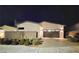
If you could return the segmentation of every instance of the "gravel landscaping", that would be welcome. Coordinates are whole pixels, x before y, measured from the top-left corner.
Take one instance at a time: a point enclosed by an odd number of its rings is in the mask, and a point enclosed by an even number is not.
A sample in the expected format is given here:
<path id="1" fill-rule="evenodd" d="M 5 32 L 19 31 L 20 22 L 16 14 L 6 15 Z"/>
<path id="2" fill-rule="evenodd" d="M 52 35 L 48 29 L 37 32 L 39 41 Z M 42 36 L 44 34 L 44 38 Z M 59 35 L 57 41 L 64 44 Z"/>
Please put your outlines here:
<path id="1" fill-rule="evenodd" d="M 66 41 L 52 40 L 45 40 L 43 44 L 39 46 L 31 46 L 17 45 L 0 45 L 0 53 L 78 53 L 79 51 L 79 43 L 74 43 Z M 47 42 L 48 42 L 48 43 L 47 44 Z M 50 42 L 50 43 L 49 44 L 49 42 Z"/>

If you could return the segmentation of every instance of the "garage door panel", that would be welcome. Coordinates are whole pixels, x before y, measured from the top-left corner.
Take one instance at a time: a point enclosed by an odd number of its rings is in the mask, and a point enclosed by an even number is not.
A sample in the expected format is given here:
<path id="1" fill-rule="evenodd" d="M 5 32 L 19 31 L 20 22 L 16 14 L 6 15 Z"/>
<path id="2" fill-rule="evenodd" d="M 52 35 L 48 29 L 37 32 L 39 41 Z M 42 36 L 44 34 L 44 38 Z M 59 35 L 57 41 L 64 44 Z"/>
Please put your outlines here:
<path id="1" fill-rule="evenodd" d="M 42 32 L 44 33 L 43 36 L 46 37 L 54 38 L 58 38 L 59 36 L 59 31 L 54 31 L 56 32 Z"/>

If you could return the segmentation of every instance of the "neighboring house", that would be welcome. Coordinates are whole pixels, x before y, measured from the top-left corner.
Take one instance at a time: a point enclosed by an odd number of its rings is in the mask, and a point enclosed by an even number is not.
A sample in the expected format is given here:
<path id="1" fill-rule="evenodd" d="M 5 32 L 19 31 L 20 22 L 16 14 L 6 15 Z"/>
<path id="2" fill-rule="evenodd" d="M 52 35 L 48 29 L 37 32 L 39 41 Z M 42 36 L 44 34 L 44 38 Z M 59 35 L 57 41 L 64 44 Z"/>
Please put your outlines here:
<path id="1" fill-rule="evenodd" d="M 79 34 L 79 22 L 76 23 L 69 27 L 70 30 L 68 31 L 67 36 L 69 36 L 74 37 L 78 32 Z"/>
<path id="2" fill-rule="evenodd" d="M 2 28 L 4 31 L 4 38 L 13 39 L 23 39 L 24 37 L 24 31 L 17 31 L 17 28 L 15 27 L 4 25 L 3 24 Z"/>
<path id="3" fill-rule="evenodd" d="M 11 26 L 5 25 L 4 25 L 0 27 L 0 38 L 9 38 L 13 35 L 11 35 L 11 31 L 13 32 L 17 29 L 16 28 Z M 10 34 L 6 33 L 9 32 Z"/>
<path id="4" fill-rule="evenodd" d="M 6 31 L 15 31 L 16 29 L 16 28 L 11 26 L 5 25 L 4 24 L 1 28 Z"/>
<path id="5" fill-rule="evenodd" d="M 76 31 L 70 31 L 69 33 L 68 31 L 68 36 L 73 37 L 79 32 Z"/>
<path id="6" fill-rule="evenodd" d="M 19 31 L 26 31 L 24 32 L 25 34 L 25 38 L 64 38 L 64 25 L 54 23 L 46 22 L 45 21 L 40 23 L 30 22 L 31 21 L 27 21 L 19 24 L 17 24 L 17 29 L 18 27 Z"/>

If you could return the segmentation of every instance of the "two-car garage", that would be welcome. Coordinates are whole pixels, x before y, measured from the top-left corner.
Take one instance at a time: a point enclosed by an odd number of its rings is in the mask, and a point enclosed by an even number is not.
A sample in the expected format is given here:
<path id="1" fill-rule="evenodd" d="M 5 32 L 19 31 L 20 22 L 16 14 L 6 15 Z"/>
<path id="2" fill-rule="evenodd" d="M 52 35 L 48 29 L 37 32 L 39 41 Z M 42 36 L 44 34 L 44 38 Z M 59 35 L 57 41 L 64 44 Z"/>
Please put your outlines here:
<path id="1" fill-rule="evenodd" d="M 59 38 L 59 31 L 43 31 L 43 37 L 55 38 Z"/>
<path id="2" fill-rule="evenodd" d="M 43 28 L 43 38 L 64 38 L 64 25 L 54 23 L 46 22 L 42 22 L 41 24 Z"/>

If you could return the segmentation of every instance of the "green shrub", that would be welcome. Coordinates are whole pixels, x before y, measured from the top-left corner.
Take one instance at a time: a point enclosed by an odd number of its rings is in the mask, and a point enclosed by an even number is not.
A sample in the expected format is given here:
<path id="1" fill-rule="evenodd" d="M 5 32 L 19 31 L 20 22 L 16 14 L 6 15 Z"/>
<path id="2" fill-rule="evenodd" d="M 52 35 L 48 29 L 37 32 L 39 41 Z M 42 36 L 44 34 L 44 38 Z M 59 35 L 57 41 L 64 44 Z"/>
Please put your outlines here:
<path id="1" fill-rule="evenodd" d="M 32 39 L 32 45 L 38 45 L 43 43 L 41 42 L 43 42 L 41 38 L 37 39 Z"/>
<path id="2" fill-rule="evenodd" d="M 36 45 L 37 43 L 37 39 L 32 39 L 32 45 Z"/>
<path id="3" fill-rule="evenodd" d="M 43 43 L 41 42 L 43 42 L 41 38 L 38 38 L 38 43 L 41 44 Z"/>
<path id="4" fill-rule="evenodd" d="M 25 39 L 24 45 L 27 45 L 25 46 L 30 45 L 29 39 Z"/>
<path id="5" fill-rule="evenodd" d="M 21 39 L 23 40 L 15 39 L 10 39 L 12 40 L 11 43 L 13 45 L 27 45 L 25 46 L 32 45 L 38 45 L 43 43 L 41 42 L 43 42 L 41 38 L 36 38 L 32 39 Z"/>
<path id="6" fill-rule="evenodd" d="M 32 43 L 33 39 L 30 39 L 29 42 L 30 45 L 32 45 Z"/>
<path id="7" fill-rule="evenodd" d="M 69 36 L 66 36 L 66 37 L 69 41 L 73 41 L 73 37 Z"/>
<path id="8" fill-rule="evenodd" d="M 21 39 L 23 40 L 20 40 L 19 44 L 22 45 L 25 43 L 25 39 Z"/>
<path id="9" fill-rule="evenodd" d="M 12 45 L 17 45 L 17 41 L 16 40 L 18 39 L 12 39 Z"/>

